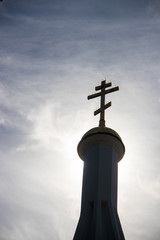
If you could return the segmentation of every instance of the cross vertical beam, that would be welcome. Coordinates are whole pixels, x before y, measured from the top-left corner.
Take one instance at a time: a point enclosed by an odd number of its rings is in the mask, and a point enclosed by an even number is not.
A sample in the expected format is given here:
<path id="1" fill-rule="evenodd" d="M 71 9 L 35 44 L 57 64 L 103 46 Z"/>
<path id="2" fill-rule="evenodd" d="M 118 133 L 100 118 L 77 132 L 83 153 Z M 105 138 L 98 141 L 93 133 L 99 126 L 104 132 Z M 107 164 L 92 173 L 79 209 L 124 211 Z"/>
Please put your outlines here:
<path id="1" fill-rule="evenodd" d="M 93 98 L 99 97 L 99 96 L 101 97 L 100 108 L 94 112 L 94 115 L 96 115 L 100 113 L 99 127 L 105 127 L 105 109 L 109 108 L 111 106 L 111 102 L 107 102 L 109 103 L 105 104 L 105 95 L 109 93 L 111 93 L 120 89 L 119 88 L 118 86 L 113 88 L 111 88 L 107 90 L 104 90 L 107 88 L 113 85 L 112 84 L 111 82 L 107 83 L 106 84 L 106 80 L 105 80 L 100 83 L 102 84 L 96 87 L 95 88 L 96 91 L 101 90 L 100 92 L 93 94 L 88 96 L 88 100 L 92 99 Z"/>
<path id="2" fill-rule="evenodd" d="M 100 113 L 100 117 L 99 126 L 101 127 L 105 127 L 105 116 L 104 112 L 105 100 L 105 81 L 102 81 L 101 84 L 102 88 L 101 89 L 101 106 L 100 106 L 102 110 Z"/>

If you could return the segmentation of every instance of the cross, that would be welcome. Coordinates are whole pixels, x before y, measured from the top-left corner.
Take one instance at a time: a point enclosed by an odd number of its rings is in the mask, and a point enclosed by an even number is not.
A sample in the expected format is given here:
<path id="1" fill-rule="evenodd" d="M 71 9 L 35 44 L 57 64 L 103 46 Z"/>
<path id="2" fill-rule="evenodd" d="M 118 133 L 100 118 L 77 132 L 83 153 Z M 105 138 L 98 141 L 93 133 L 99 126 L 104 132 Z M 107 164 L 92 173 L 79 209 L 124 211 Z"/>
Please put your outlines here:
<path id="1" fill-rule="evenodd" d="M 111 93 L 115 91 L 119 90 L 119 86 L 111 88 L 107 90 L 104 90 L 107 88 L 112 86 L 112 83 L 111 82 L 107 83 L 106 84 L 106 80 L 103 81 L 101 81 L 101 85 L 100 85 L 96 87 L 95 88 L 96 91 L 101 90 L 100 92 L 93 94 L 88 96 L 88 100 L 101 96 L 101 105 L 99 109 L 94 112 L 94 115 L 96 115 L 100 113 L 99 127 L 105 127 L 105 110 L 111 106 L 111 101 L 106 104 L 105 103 L 105 95 L 109 93 Z"/>

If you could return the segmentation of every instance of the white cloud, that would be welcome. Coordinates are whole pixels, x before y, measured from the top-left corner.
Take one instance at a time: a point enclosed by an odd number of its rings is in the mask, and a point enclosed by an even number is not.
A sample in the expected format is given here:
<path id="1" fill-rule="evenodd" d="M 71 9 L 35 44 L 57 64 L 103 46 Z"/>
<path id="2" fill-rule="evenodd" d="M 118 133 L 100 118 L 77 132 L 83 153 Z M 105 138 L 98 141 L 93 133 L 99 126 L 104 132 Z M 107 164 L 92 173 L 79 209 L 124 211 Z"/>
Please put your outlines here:
<path id="1" fill-rule="evenodd" d="M 0 176 L 1 180 L 1 196 L 0 207 L 3 211 L 0 223 L 0 238 L 5 240 L 20 239 L 51 239 L 65 240 L 72 238 L 79 216 L 82 171 L 83 165 L 76 152 L 78 142 L 82 136 L 88 129 L 98 125 L 98 117 L 93 117 L 93 111 L 99 107 L 99 101 L 92 100 L 87 102 L 87 95 L 94 92 L 94 88 L 104 76 L 115 84 L 120 86 L 120 91 L 116 94 L 107 96 L 107 101 L 113 100 L 113 107 L 107 111 L 107 125 L 115 129 L 121 136 L 126 146 L 126 154 L 119 166 L 120 170 L 119 210 L 126 236 L 129 240 L 158 239 L 159 228 L 156 224 L 158 216 L 153 217 L 159 203 L 159 175 L 158 171 L 159 159 L 159 91 L 160 86 L 159 77 L 159 38 L 158 25 L 142 14 L 140 18 L 133 18 L 134 12 L 131 18 L 124 14 L 128 8 L 123 5 L 125 11 L 119 15 L 101 16 L 101 11 L 104 6 L 101 0 L 101 7 L 98 2 L 94 5 L 99 5 L 98 12 L 94 7 L 94 14 L 87 8 L 84 16 L 81 11 L 77 17 L 72 9 L 78 10 L 76 3 L 66 10 L 66 4 L 55 3 L 47 5 L 42 2 L 29 5 L 25 0 L 21 4 L 15 1 L 16 6 L 14 10 L 6 1 L 6 13 L 2 16 L 4 23 L 1 29 L 0 70 L 1 76 L 0 90 L 1 164 Z M 55 7 L 59 13 L 50 14 Z M 148 237 L 145 232 L 150 223 Z M 51 12 L 46 14 L 50 6 Z M 136 1 L 134 10 L 138 5 Z"/>

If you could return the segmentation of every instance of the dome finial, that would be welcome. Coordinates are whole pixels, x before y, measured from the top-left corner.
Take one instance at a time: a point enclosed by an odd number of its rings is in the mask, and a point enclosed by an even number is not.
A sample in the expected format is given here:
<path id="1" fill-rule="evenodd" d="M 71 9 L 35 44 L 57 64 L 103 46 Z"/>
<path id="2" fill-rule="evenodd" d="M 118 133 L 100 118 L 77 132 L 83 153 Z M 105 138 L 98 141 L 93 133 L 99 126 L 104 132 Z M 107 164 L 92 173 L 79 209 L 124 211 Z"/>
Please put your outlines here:
<path id="1" fill-rule="evenodd" d="M 111 101 L 106 104 L 105 103 L 105 95 L 112 92 L 119 90 L 119 86 L 111 88 L 107 90 L 104 90 L 107 88 L 113 85 L 112 84 L 111 82 L 107 83 L 106 84 L 106 80 L 102 80 L 104 81 L 101 81 L 101 85 L 100 85 L 96 87 L 95 88 L 96 91 L 101 90 L 100 92 L 93 94 L 88 96 L 88 100 L 92 99 L 93 98 L 101 96 L 101 105 L 99 109 L 95 111 L 94 110 L 94 115 L 96 115 L 100 113 L 99 127 L 105 127 L 105 109 L 109 108 L 111 105 Z"/>

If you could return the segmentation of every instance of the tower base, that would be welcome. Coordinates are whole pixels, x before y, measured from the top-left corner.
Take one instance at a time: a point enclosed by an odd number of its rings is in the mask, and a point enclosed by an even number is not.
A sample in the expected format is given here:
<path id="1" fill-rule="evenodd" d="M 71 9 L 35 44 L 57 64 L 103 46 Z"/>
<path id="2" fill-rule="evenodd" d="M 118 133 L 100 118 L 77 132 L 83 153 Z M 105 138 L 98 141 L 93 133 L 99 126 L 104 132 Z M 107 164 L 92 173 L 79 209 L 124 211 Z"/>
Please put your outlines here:
<path id="1" fill-rule="evenodd" d="M 108 201 L 102 201 L 97 204 L 97 207 L 92 201 L 88 203 L 88 208 L 82 209 L 81 215 L 79 220 L 75 234 L 73 240 L 125 240 L 121 226 L 118 215 L 116 209 L 111 205 L 113 204 L 106 202 Z"/>

